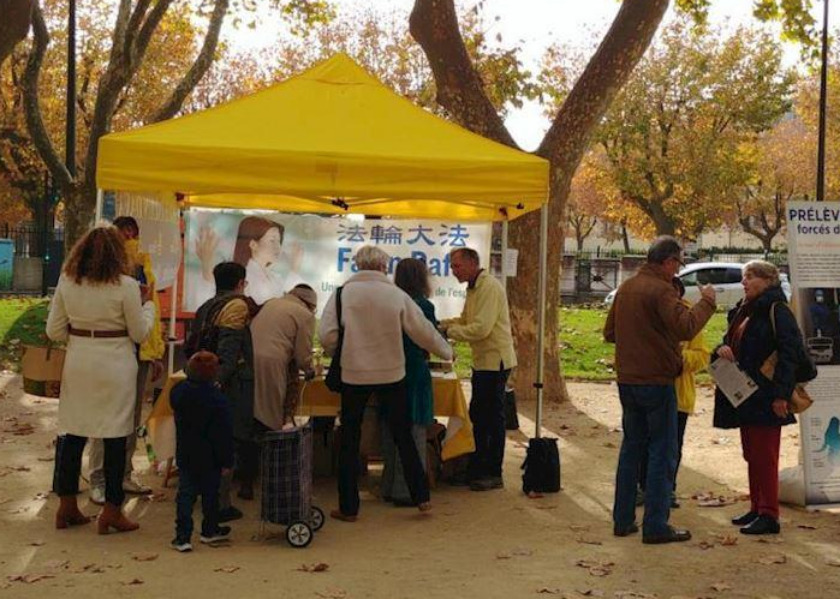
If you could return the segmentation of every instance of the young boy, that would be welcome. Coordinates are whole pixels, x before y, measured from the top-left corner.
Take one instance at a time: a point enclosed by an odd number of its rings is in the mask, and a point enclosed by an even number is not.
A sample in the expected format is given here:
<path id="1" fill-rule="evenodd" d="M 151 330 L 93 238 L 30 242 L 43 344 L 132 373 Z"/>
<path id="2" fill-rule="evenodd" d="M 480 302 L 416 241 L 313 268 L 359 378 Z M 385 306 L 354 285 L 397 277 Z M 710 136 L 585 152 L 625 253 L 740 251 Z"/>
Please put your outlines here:
<path id="1" fill-rule="evenodd" d="M 199 351 L 190 358 L 187 369 L 187 380 L 178 383 L 171 392 L 170 400 L 174 413 L 176 428 L 176 458 L 179 469 L 179 484 L 176 501 L 176 535 L 170 546 L 180 552 L 192 551 L 191 536 L 193 528 L 192 509 L 198 495 L 202 496 L 202 510 L 203 516 L 200 540 L 206 544 L 227 540 L 231 527 L 219 525 L 219 488 L 221 477 L 229 474 L 233 464 L 233 440 L 232 419 L 228 401 L 215 383 L 219 367 L 219 360 L 215 354 L 205 351 Z"/>

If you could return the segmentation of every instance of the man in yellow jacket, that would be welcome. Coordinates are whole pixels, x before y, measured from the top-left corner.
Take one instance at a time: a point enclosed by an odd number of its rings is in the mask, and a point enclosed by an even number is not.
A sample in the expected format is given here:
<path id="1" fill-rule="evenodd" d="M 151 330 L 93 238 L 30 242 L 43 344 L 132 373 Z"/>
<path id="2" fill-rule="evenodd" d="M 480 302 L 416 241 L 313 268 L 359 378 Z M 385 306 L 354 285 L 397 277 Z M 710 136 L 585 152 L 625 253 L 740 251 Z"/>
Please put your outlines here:
<path id="1" fill-rule="evenodd" d="M 120 216 L 114 220 L 113 225 L 119 230 L 125 241 L 125 245 L 133 275 L 141 284 L 146 285 L 152 290 L 150 295 L 155 307 L 156 316 L 151 333 L 138 348 L 138 375 L 136 381 L 136 399 L 134 419 L 134 433 L 127 438 L 126 447 L 126 463 L 123 484 L 124 492 L 136 494 L 148 494 L 152 491 L 133 477 L 132 457 L 135 451 L 137 443 L 136 430 L 140 423 L 142 407 L 150 372 L 152 380 L 156 380 L 163 372 L 163 358 L 165 346 L 161 330 L 159 300 L 154 288 L 156 279 L 152 267 L 151 256 L 139 249 L 139 225 L 132 216 Z M 104 503 L 104 445 L 102 439 L 92 439 L 90 454 L 90 498 L 93 503 L 100 504 Z"/>
<path id="2" fill-rule="evenodd" d="M 450 262 L 453 273 L 459 282 L 468 284 L 466 301 L 460 317 L 441 321 L 440 328 L 450 339 L 469 342 L 473 356 L 472 397 L 469 411 L 473 426 L 476 450 L 471 457 L 468 475 L 470 487 L 474 492 L 503 488 L 502 469 L 505 441 L 504 403 L 506 383 L 511 371 L 517 364 L 512 338 L 508 302 L 505 290 L 501 283 L 480 266 L 478 252 L 469 248 L 458 248 L 450 252 Z"/>

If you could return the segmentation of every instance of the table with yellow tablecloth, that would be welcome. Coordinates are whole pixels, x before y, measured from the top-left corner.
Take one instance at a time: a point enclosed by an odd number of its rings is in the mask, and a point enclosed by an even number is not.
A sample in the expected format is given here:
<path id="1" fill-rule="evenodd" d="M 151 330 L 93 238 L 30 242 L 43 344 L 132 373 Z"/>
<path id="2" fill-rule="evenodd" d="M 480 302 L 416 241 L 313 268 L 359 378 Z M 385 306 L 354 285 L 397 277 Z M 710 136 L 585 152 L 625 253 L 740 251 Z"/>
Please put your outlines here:
<path id="1" fill-rule="evenodd" d="M 447 430 L 442 448 L 442 460 L 448 460 L 475 451 L 472 427 L 464 394 L 459 380 L 452 372 L 444 376 L 433 376 L 434 415 L 448 418 Z M 172 386 L 185 379 L 185 374 L 181 371 L 169 376 L 147 422 L 149 438 L 159 462 L 175 457 L 175 426 L 169 398 Z M 304 384 L 297 410 L 298 416 L 338 416 L 340 405 L 340 396 L 330 391 L 322 379 L 317 379 Z"/>

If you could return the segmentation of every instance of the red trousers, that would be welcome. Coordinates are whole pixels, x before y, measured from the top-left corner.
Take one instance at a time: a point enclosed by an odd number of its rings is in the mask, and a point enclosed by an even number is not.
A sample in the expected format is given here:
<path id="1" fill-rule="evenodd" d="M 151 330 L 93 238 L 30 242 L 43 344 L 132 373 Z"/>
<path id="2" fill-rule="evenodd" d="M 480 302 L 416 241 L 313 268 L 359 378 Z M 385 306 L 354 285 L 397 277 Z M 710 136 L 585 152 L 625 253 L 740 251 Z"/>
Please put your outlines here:
<path id="1" fill-rule="evenodd" d="M 751 511 L 764 515 L 770 516 L 778 520 L 779 516 L 779 482 L 778 469 L 780 449 L 781 426 L 742 426 L 740 428 L 743 456 L 748 464 L 748 471 L 751 506 Z"/>

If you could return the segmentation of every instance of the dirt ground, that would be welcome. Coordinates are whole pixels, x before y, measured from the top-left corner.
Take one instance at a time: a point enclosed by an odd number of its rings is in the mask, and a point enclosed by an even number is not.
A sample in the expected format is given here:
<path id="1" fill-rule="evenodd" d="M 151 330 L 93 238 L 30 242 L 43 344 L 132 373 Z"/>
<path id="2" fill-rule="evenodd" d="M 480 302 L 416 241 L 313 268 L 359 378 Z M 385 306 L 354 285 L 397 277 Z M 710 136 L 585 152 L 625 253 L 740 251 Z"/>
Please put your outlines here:
<path id="1" fill-rule="evenodd" d="M 618 447 L 620 415 L 615 385 L 570 384 L 573 404 L 546 407 L 545 434 L 560 436 L 564 491 L 538 499 L 527 499 L 520 491 L 520 469 L 528 437 L 534 435 L 533 405 L 520 405 L 522 430 L 508 436 L 504 491 L 476 493 L 443 485 L 434 490 L 431 516 L 381 503 L 372 492 L 363 492 L 361 516 L 355 525 L 329 520 L 307 550 L 291 549 L 282 537 L 258 540 L 258 502 L 238 502 L 247 518 L 235 523 L 230 545 L 213 549 L 199 544 L 191 554 L 177 554 L 167 546 L 173 535 L 174 489 L 164 489 L 140 452 L 134 457 L 145 481 L 160 492 L 154 501 L 130 499 L 126 510 L 142 524 L 139 532 L 98 537 L 93 525 L 56 532 L 52 525 L 57 499 L 49 493 L 58 402 L 22 394 L 19 378 L 7 372 L 0 379 L 0 596 L 131 597 L 278 597 L 349 598 L 519 597 L 694 598 L 779 597 L 799 599 L 833 597 L 840 586 L 840 515 L 783 508 L 781 536 L 770 538 L 744 538 L 727 520 L 745 511 L 746 469 L 739 452 L 737 432 L 711 429 L 711 400 L 707 390 L 700 395 L 700 413 L 689 421 L 685 456 L 679 478 L 682 507 L 672 514 L 672 523 L 692 529 L 694 540 L 678 545 L 644 546 L 639 536 L 617 539 L 611 535 L 610 509 Z M 327 479 L 316 482 L 316 503 L 327 511 L 336 505 L 335 481 Z M 783 443 L 783 466 L 796 463 L 799 427 L 786 427 Z M 703 498 L 712 495 L 737 503 L 715 508 L 701 506 Z M 84 512 L 96 513 L 83 491 L 80 501 Z M 375 472 L 362 485 L 375 485 Z"/>

